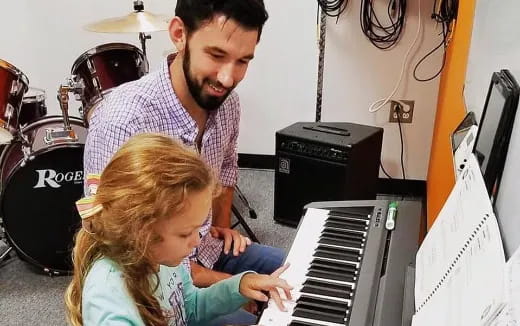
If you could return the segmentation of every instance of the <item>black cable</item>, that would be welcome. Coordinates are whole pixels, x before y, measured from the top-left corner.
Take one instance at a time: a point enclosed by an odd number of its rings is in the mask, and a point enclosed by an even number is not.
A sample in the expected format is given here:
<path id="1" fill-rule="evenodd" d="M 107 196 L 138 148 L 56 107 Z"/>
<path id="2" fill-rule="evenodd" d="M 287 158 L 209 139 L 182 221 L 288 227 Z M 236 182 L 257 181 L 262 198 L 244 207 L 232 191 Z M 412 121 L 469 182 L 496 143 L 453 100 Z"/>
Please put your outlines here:
<path id="1" fill-rule="evenodd" d="M 348 0 L 317 0 L 318 3 L 325 14 L 330 17 L 335 17 L 339 20 L 339 16 L 343 13 L 347 6 L 348 2 Z"/>
<path id="2" fill-rule="evenodd" d="M 397 111 L 397 119 L 399 128 L 400 138 L 401 151 L 400 152 L 400 158 L 401 168 L 402 172 L 403 180 L 407 180 L 406 179 L 404 164 L 404 145 L 402 129 L 401 125 L 400 114 L 400 108 L 398 105 L 395 110 Z"/>
<path id="3" fill-rule="evenodd" d="M 442 40 L 439 45 L 438 45 L 419 60 L 414 69 L 413 74 L 415 80 L 422 82 L 426 82 L 435 79 L 444 69 L 446 61 L 446 51 L 449 43 L 449 39 L 452 31 L 452 27 L 453 23 L 456 18 L 458 10 L 458 0 L 442 0 L 438 13 L 435 12 L 437 5 L 437 0 L 434 0 L 434 12 L 431 16 L 437 23 L 441 24 L 442 30 Z M 419 78 L 417 75 L 417 71 L 420 65 L 431 55 L 443 46 L 443 58 L 441 66 L 437 73 L 430 77 L 426 78 Z"/>
<path id="4" fill-rule="evenodd" d="M 407 0 L 388 0 L 387 13 L 390 23 L 386 24 L 381 23 L 380 19 L 377 15 L 372 4 L 377 0 L 361 0 L 360 23 L 362 31 L 372 44 L 378 48 L 384 50 L 391 48 L 399 41 L 404 26 L 407 4 Z"/>

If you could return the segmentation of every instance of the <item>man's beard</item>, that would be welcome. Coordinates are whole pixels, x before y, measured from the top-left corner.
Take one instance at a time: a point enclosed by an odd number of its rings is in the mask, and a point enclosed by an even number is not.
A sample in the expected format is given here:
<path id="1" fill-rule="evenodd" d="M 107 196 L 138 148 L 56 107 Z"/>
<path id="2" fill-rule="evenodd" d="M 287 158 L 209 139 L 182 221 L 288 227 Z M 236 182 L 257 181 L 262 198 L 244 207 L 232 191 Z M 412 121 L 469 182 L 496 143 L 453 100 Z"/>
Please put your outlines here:
<path id="1" fill-rule="evenodd" d="M 207 94 L 203 94 L 203 85 L 208 83 L 211 81 L 207 78 L 204 79 L 201 84 L 198 84 L 197 80 L 192 76 L 190 68 L 190 54 L 188 44 L 186 47 L 183 59 L 183 69 L 186 82 L 191 95 L 194 99 L 197 104 L 202 108 L 208 111 L 213 111 L 219 108 L 229 95 L 233 88 L 227 90 L 227 93 L 221 96 L 212 96 Z M 218 82 L 211 82 L 219 87 L 224 87 Z"/>

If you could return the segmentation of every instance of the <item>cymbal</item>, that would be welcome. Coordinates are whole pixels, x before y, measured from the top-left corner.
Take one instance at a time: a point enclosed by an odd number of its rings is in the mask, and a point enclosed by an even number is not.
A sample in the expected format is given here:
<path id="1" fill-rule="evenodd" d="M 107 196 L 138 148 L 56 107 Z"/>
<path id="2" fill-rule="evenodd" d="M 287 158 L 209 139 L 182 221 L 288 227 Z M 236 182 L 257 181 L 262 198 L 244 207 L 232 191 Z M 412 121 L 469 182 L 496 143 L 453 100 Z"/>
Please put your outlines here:
<path id="1" fill-rule="evenodd" d="M 135 11 L 125 16 L 106 19 L 86 25 L 84 28 L 89 31 L 104 33 L 145 33 L 168 30 L 170 18 L 165 15 L 157 15 L 144 11 Z"/>

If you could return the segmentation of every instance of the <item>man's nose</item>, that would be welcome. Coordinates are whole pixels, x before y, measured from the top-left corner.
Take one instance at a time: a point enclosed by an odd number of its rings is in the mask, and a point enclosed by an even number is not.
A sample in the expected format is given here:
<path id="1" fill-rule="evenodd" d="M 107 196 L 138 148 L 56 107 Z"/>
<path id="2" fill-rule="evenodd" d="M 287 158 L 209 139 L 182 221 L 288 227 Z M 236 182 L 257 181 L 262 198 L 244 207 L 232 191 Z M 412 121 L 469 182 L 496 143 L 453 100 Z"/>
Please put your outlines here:
<path id="1" fill-rule="evenodd" d="M 234 74 L 235 68 L 234 70 L 234 65 L 230 63 L 230 64 L 223 65 L 219 71 L 217 78 L 218 82 L 224 87 L 227 88 L 232 88 L 235 82 Z"/>

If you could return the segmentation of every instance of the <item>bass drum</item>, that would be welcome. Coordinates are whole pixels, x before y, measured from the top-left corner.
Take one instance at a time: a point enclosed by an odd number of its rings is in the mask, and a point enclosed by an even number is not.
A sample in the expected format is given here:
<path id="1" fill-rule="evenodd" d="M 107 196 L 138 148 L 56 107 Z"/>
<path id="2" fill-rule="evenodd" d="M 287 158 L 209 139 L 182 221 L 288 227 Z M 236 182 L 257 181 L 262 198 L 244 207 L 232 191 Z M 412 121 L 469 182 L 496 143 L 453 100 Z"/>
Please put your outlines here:
<path id="1" fill-rule="evenodd" d="M 34 265 L 50 275 L 68 274 L 72 270 L 71 251 L 73 244 L 73 236 L 82 223 L 74 203 L 83 196 L 83 153 L 87 131 L 83 126 L 82 120 L 70 117 L 70 124 L 78 139 L 77 141 L 62 139 L 49 140 L 45 138 L 48 129 L 63 130 L 63 117 L 47 117 L 33 123 L 22 129 L 23 134 L 27 138 L 30 149 L 29 159 L 24 159 L 24 149 L 18 141 L 7 146 L 1 157 L 1 179 L 2 183 L 1 210 L 6 235 L 8 240 L 22 259 Z"/>

